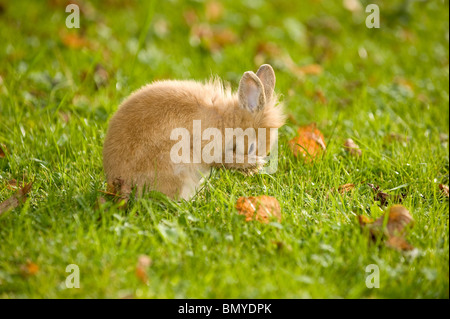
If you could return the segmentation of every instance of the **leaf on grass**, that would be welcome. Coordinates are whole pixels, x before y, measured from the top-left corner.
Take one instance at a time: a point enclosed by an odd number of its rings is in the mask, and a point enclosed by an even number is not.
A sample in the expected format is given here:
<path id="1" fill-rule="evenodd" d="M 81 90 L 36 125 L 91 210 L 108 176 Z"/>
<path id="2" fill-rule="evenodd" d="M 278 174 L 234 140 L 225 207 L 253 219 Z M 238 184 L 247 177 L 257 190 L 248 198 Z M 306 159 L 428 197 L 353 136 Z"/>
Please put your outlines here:
<path id="1" fill-rule="evenodd" d="M 298 130 L 299 135 L 290 140 L 289 144 L 293 153 L 297 157 L 302 157 L 306 162 L 310 162 L 320 155 L 326 150 L 326 146 L 323 134 L 316 128 L 316 124 L 312 122 L 312 124 L 305 126 L 300 127 Z"/>
<path id="2" fill-rule="evenodd" d="M 443 184 L 439 184 L 439 188 L 441 189 L 443 195 L 447 197 L 448 199 L 449 197 L 449 188 L 448 186 Z"/>
<path id="3" fill-rule="evenodd" d="M 345 150 L 349 152 L 352 156 L 361 156 L 362 154 L 362 152 L 358 145 L 350 138 L 349 138 L 345 140 L 344 146 Z"/>
<path id="4" fill-rule="evenodd" d="M 358 215 L 358 221 L 359 223 L 362 227 L 368 224 L 370 224 L 374 222 L 374 220 L 364 215 Z"/>
<path id="5" fill-rule="evenodd" d="M 85 38 L 77 33 L 69 33 L 65 32 L 60 34 L 60 38 L 63 44 L 67 47 L 71 49 L 76 49 L 87 48 L 91 47 L 91 45 L 89 41 Z"/>
<path id="6" fill-rule="evenodd" d="M 23 277 L 33 276 L 33 275 L 37 274 L 39 270 L 39 266 L 33 262 L 31 261 L 27 261 L 26 264 L 20 266 L 20 272 Z"/>
<path id="7" fill-rule="evenodd" d="M 388 216 L 385 214 L 373 222 L 368 217 L 360 215 L 358 219 L 360 226 L 369 230 L 372 240 L 376 241 L 379 239 L 385 239 L 388 247 L 394 248 L 400 250 L 410 250 L 414 248 L 404 239 L 407 230 L 414 225 L 414 221 L 408 210 L 403 205 L 393 205 L 388 210 Z"/>
<path id="8" fill-rule="evenodd" d="M 240 197 L 237 201 L 235 207 L 240 215 L 245 215 L 247 223 L 249 221 L 256 220 L 262 223 L 269 223 L 271 218 L 276 218 L 281 223 L 281 210 L 280 205 L 277 199 L 270 196 L 262 195 L 255 197 Z"/>
<path id="9" fill-rule="evenodd" d="M 294 74 L 301 75 L 318 75 L 322 73 L 323 71 L 323 69 L 321 65 L 317 64 L 309 64 L 311 65 L 300 66 L 302 67 L 297 67 L 292 70 Z"/>
<path id="10" fill-rule="evenodd" d="M 0 203 L 0 215 L 5 212 L 15 208 L 26 201 L 26 195 L 30 192 L 32 184 L 34 183 L 31 182 L 26 184 L 22 187 L 17 190 L 11 197 Z"/>
<path id="11" fill-rule="evenodd" d="M 326 103 L 327 105 L 328 101 L 325 95 L 322 90 L 316 90 L 314 94 L 315 99 L 316 99 L 321 102 L 321 103 L 325 105 Z"/>
<path id="12" fill-rule="evenodd" d="M 343 194 L 352 190 L 355 188 L 355 185 L 351 183 L 347 183 L 347 184 L 342 185 L 338 187 L 338 189 L 339 193 Z"/>
<path id="13" fill-rule="evenodd" d="M 148 278 L 147 271 L 150 266 L 152 262 L 151 258 L 145 255 L 140 255 L 138 259 L 138 260 L 135 273 L 138 279 L 145 284 L 148 284 Z"/>
<path id="14" fill-rule="evenodd" d="M 13 180 L 9 180 L 7 185 L 6 188 L 10 190 L 16 190 L 18 186 L 17 184 L 17 180 L 15 179 L 11 179 Z"/>

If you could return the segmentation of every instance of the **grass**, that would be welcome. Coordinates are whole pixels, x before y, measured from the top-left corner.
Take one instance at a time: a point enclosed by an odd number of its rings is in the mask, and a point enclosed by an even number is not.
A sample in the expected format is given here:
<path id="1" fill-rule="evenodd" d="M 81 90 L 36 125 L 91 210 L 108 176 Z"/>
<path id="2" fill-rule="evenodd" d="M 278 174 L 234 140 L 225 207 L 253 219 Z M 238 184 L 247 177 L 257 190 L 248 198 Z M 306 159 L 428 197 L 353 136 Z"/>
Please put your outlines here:
<path id="1" fill-rule="evenodd" d="M 365 28 L 365 10 L 353 13 L 343 7 L 341 1 L 282 1 L 275 3 L 256 1 L 226 1 L 220 9 L 202 1 L 134 2 L 130 1 L 82 2 L 81 29 L 71 31 L 65 27 L 65 1 L 0 1 L 0 144 L 6 145 L 6 157 L 0 160 L 0 202 L 14 193 L 6 187 L 10 179 L 35 181 L 26 203 L 0 216 L 0 298 L 437 298 L 449 298 L 449 203 L 437 186 L 449 183 L 449 132 L 448 1 L 373 1 L 380 6 L 381 26 L 378 30 Z M 161 78 L 205 79 L 216 73 L 235 88 L 244 70 L 256 70 L 261 61 L 273 64 L 277 75 L 277 92 L 281 93 L 291 120 L 280 131 L 278 171 L 273 175 L 244 176 L 236 171 L 216 170 L 193 201 L 176 203 L 160 196 L 135 200 L 126 211 L 109 201 L 99 207 L 95 204 L 106 188 L 102 165 L 102 145 L 109 119 L 123 98 L 142 85 Z M 407 193 L 404 203 L 416 221 L 407 239 L 417 250 L 406 254 L 383 246 L 370 245 L 368 237 L 361 232 L 355 215 L 362 214 L 376 218 L 384 214 L 367 183 L 372 183 L 393 194 Z M 298 126 L 315 122 L 326 137 L 327 151 L 323 158 L 307 165 L 294 157 L 287 145 Z M 264 194 L 276 197 L 282 206 L 283 222 L 266 224 L 245 221 L 233 208 L 238 197 Z M 207 38 L 199 41 L 187 22 L 194 13 L 203 24 L 227 31 L 222 40 Z M 297 66 L 321 64 L 323 73 L 301 76 L 281 58 L 288 53 Z M 79 265 L 81 288 L 66 289 L 66 265 Z M 380 270 L 380 289 L 366 288 L 366 265 L 377 264 Z M 135 274 L 139 255 L 148 255 L 152 260 L 146 285 Z M 361 159 L 348 156 L 342 146 L 346 138 L 353 138 L 363 151 Z M 354 191 L 344 195 L 330 190 L 348 182 L 356 184 Z M 386 140 L 391 133 L 410 137 L 409 141 Z M 40 268 L 27 276 L 24 265 L 31 262 Z"/>

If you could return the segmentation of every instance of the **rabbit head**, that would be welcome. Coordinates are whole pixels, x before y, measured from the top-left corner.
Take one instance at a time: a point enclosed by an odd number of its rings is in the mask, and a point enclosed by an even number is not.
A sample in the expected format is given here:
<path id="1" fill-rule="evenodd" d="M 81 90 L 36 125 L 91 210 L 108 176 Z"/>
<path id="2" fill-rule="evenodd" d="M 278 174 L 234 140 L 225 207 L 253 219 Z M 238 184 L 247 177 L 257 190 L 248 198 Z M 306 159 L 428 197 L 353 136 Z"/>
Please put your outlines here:
<path id="1" fill-rule="evenodd" d="M 285 117 L 282 105 L 279 105 L 278 98 L 274 91 L 276 79 L 273 68 L 269 64 L 265 64 L 260 67 L 256 73 L 249 71 L 245 72 L 240 80 L 237 97 L 234 102 L 234 107 L 229 109 L 228 118 L 225 122 L 231 123 L 229 127 L 234 128 L 234 138 L 225 139 L 224 145 L 225 159 L 232 151 L 235 156 L 265 156 L 271 149 L 276 140 L 271 134 L 271 129 L 276 129 L 282 126 L 285 121 Z M 229 136 L 225 130 L 225 137 Z"/>

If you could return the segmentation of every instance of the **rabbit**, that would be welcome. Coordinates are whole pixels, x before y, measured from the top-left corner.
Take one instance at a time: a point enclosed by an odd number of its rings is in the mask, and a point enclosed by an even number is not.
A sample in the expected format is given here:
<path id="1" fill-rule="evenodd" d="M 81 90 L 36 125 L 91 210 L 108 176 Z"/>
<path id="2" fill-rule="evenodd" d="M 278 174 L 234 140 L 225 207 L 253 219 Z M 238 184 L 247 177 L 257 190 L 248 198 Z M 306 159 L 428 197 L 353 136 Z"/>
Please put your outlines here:
<path id="1" fill-rule="evenodd" d="M 216 77 L 204 83 L 191 80 L 166 80 L 153 82 L 140 88 L 123 101 L 110 121 L 103 147 L 103 164 L 109 191 L 121 194 L 122 198 L 128 198 L 136 186 L 138 197 L 146 191 L 158 191 L 173 199 L 182 199 L 189 200 L 198 191 L 203 179 L 207 178 L 212 168 L 224 167 L 228 169 L 236 169 L 250 174 L 258 171 L 264 163 L 264 156 L 269 152 L 275 141 L 267 138 L 255 141 L 262 130 L 277 129 L 286 123 L 283 107 L 274 91 L 276 79 L 273 68 L 265 63 L 258 70 L 256 74 L 251 71 L 245 72 L 240 80 L 237 93 L 232 93 L 229 86 L 225 87 L 220 79 Z M 202 148 L 203 156 L 209 142 L 208 150 L 217 150 L 213 161 L 198 157 L 198 148 Z M 179 145 L 177 131 L 188 134 L 184 143 L 184 148 Z M 222 138 L 233 128 L 236 134 L 230 138 Z M 200 124 L 203 131 L 203 136 L 194 133 Z M 213 133 L 209 140 L 204 136 L 207 129 Z M 243 139 L 245 145 L 236 145 L 239 138 Z M 185 153 L 179 159 L 179 150 Z M 212 138 L 221 135 L 212 142 Z M 246 131 L 248 139 L 244 139 Z"/>

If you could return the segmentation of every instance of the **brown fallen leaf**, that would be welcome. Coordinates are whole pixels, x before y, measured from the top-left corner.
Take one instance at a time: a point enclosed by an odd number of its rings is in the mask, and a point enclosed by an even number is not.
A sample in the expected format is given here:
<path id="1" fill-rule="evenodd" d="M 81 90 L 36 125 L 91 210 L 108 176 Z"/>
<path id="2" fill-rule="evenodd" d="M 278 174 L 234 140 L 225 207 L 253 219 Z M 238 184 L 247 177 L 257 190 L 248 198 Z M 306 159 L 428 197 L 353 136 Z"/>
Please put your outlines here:
<path id="1" fill-rule="evenodd" d="M 358 221 L 362 229 L 367 228 L 371 235 L 372 240 L 376 241 L 380 239 L 386 240 L 386 246 L 401 250 L 410 250 L 414 248 L 404 239 L 406 231 L 414 225 L 414 221 L 408 210 L 403 205 L 392 205 L 387 211 L 387 217 L 385 212 L 385 214 L 373 222 L 365 216 L 358 216 Z"/>
<path id="2" fill-rule="evenodd" d="M 277 199 L 270 196 L 262 195 L 255 197 L 240 197 L 237 201 L 235 207 L 240 215 L 245 215 L 247 223 L 249 221 L 256 220 L 262 223 L 269 223 L 271 218 L 276 218 L 281 223 L 281 210 L 280 205 Z"/>
<path id="3" fill-rule="evenodd" d="M 26 263 L 26 264 L 20 266 L 20 274 L 24 277 L 26 277 L 34 275 L 39 271 L 39 266 L 33 262 L 28 260 Z"/>
<path id="4" fill-rule="evenodd" d="M 443 184 L 439 184 L 439 188 L 441 189 L 443 195 L 447 197 L 448 199 L 449 197 L 449 186 Z"/>
<path id="5" fill-rule="evenodd" d="M 293 153 L 297 157 L 302 157 L 306 162 L 310 162 L 320 155 L 326 150 L 326 146 L 323 135 L 316 127 L 316 123 L 311 124 L 306 126 L 299 127 L 298 132 L 299 136 L 294 137 L 293 139 L 289 141 L 289 144 Z"/>
<path id="6" fill-rule="evenodd" d="M 139 255 L 135 273 L 138 279 L 142 281 L 144 284 L 148 284 L 148 278 L 147 271 L 150 266 L 152 262 L 151 258 L 145 255 Z"/>
<path id="7" fill-rule="evenodd" d="M 366 224 L 370 224 L 374 222 L 374 220 L 373 219 L 368 217 L 364 215 L 358 215 L 358 221 L 360 225 L 361 226 L 365 226 Z"/>
<path id="8" fill-rule="evenodd" d="M 400 205 L 394 205 L 389 208 L 389 213 L 386 228 L 389 236 L 394 236 L 401 235 L 402 233 L 408 225 L 413 225 L 414 221 L 408 210 L 404 206 Z M 372 225 L 372 227 L 382 227 L 384 223 L 384 215 L 375 221 Z"/>
<path id="9" fill-rule="evenodd" d="M 349 152 L 352 156 L 361 156 L 362 154 L 362 152 L 358 145 L 350 138 L 349 138 L 345 140 L 344 146 L 345 150 Z"/>
<path id="10" fill-rule="evenodd" d="M 71 49 L 91 48 L 91 43 L 85 38 L 77 33 L 69 33 L 65 32 L 60 34 L 60 38 L 62 43 L 67 47 Z"/>
<path id="11" fill-rule="evenodd" d="M 7 189 L 12 190 L 16 190 L 18 186 L 17 184 L 17 180 L 15 179 L 11 179 L 13 180 L 9 180 L 6 186 Z"/>
<path id="12" fill-rule="evenodd" d="M 322 90 L 316 90 L 314 94 L 315 98 L 323 104 L 325 105 L 329 102 L 328 101 L 325 95 Z"/>
<path id="13" fill-rule="evenodd" d="M 322 73 L 323 71 L 323 69 L 321 65 L 317 64 L 309 64 L 311 65 L 307 65 L 299 67 L 294 68 L 293 71 L 294 74 L 303 75 L 318 75 Z"/>
<path id="14" fill-rule="evenodd" d="M 351 183 L 347 183 L 347 184 L 342 185 L 338 187 L 338 191 L 342 194 L 343 194 L 352 190 L 355 188 L 355 185 Z"/>
<path id="15" fill-rule="evenodd" d="M 0 215 L 5 212 L 15 208 L 26 201 L 26 195 L 30 192 L 33 182 L 31 182 L 26 184 L 22 187 L 17 190 L 11 197 L 0 203 Z"/>

